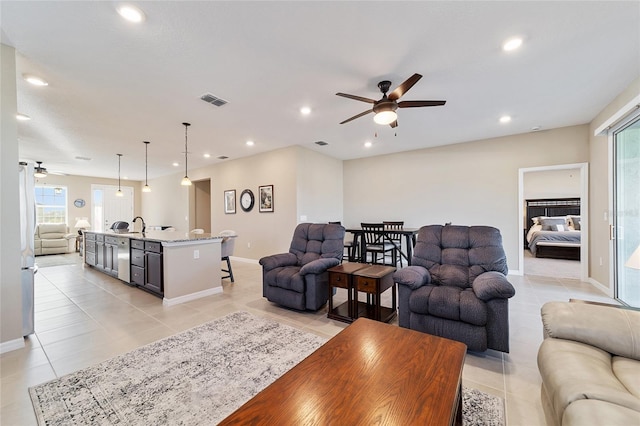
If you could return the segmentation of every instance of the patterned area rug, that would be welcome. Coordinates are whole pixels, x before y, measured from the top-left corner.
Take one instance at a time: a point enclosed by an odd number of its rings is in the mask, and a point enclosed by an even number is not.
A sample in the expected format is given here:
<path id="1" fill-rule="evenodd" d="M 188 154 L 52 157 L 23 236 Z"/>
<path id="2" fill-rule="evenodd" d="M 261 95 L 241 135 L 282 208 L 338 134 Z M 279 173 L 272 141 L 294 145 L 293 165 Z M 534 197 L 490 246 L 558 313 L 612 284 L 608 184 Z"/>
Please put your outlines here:
<path id="1" fill-rule="evenodd" d="M 276 322 L 256 317 L 246 312 L 238 312 L 145 346 L 92 367 L 81 370 L 29 389 L 39 425 L 126 425 L 155 424 L 208 425 L 217 423 L 302 360 L 325 342 L 322 338 Z M 464 388 L 463 412 L 466 425 L 504 425 L 502 400 L 476 390 Z"/>

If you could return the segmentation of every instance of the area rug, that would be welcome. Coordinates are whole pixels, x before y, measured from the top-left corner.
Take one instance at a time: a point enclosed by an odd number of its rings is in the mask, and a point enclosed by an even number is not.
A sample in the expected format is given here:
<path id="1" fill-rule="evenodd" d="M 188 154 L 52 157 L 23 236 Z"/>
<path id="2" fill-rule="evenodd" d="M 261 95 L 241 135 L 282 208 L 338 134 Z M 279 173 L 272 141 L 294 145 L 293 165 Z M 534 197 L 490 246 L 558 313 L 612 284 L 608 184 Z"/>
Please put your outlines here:
<path id="1" fill-rule="evenodd" d="M 39 425 L 142 425 L 155 424 L 210 425 L 219 422 L 323 344 L 325 339 L 276 322 L 256 317 L 246 312 L 238 312 L 150 344 L 92 367 L 87 368 L 28 389 Z M 463 396 L 463 414 L 466 425 L 504 425 L 502 400 L 472 389 L 465 389 Z"/>

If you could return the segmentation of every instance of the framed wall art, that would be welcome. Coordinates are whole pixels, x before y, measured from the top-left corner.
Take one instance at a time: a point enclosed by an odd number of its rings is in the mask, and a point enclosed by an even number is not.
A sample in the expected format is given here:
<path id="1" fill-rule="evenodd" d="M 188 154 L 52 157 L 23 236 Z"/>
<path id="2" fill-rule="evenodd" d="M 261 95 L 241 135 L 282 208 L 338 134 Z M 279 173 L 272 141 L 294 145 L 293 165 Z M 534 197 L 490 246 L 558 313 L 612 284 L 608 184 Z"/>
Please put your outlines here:
<path id="1" fill-rule="evenodd" d="M 274 212 L 273 197 L 274 185 L 266 185 L 264 186 L 259 186 L 259 212 Z"/>
<path id="2" fill-rule="evenodd" d="M 236 191 L 234 190 L 225 190 L 224 193 L 224 210 L 225 214 L 235 214 L 236 212 Z"/>

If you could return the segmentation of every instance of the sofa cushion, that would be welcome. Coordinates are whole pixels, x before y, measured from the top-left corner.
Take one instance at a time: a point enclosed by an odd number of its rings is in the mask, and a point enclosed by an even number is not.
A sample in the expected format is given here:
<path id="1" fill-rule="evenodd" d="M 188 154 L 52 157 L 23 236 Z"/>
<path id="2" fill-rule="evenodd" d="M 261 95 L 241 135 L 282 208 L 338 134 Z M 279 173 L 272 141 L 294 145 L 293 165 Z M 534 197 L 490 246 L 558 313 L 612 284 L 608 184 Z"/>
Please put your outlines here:
<path id="1" fill-rule="evenodd" d="M 304 277 L 300 273 L 300 267 L 296 266 L 289 266 L 285 267 L 278 267 L 266 272 L 264 278 L 265 281 L 269 286 L 282 288 L 287 290 L 291 290 L 300 293 L 304 293 L 305 286 Z"/>
<path id="2" fill-rule="evenodd" d="M 615 355 L 640 360 L 640 312 L 636 311 L 582 303 L 549 302 L 542 306 L 541 313 L 545 336 L 582 342 L 599 348 Z"/>
<path id="3" fill-rule="evenodd" d="M 622 357 L 614 356 L 612 360 L 613 372 L 618 379 L 629 392 L 637 398 L 640 398 L 640 361 Z"/>
<path id="4" fill-rule="evenodd" d="M 562 421 L 562 426 L 606 425 L 609 426 L 627 426 L 640 424 L 640 413 L 634 410 L 604 401 L 587 399 L 577 401 L 569 405 L 563 414 Z"/>
<path id="5" fill-rule="evenodd" d="M 538 365 L 541 377 L 549 396 L 554 412 L 560 417 L 570 404 L 583 399 L 605 401 L 640 412 L 640 399 L 634 397 L 615 375 L 612 366 L 612 356 L 607 352 L 598 348 L 583 343 L 560 339 L 548 338 L 541 343 L 538 354 Z"/>
<path id="6" fill-rule="evenodd" d="M 67 234 L 67 227 L 65 223 L 54 224 L 42 223 L 37 226 L 37 234 L 39 238 L 44 239 L 59 239 L 64 238 Z"/>
<path id="7" fill-rule="evenodd" d="M 44 248 L 62 248 L 66 249 L 68 246 L 68 240 L 64 238 L 60 238 L 62 239 L 41 239 L 41 247 Z"/>
<path id="8" fill-rule="evenodd" d="M 487 309 L 486 304 L 477 298 L 471 289 L 462 289 L 458 287 L 450 286 L 436 286 L 426 285 L 412 292 L 409 298 L 409 307 L 411 312 L 424 315 L 429 315 L 455 321 L 461 321 L 478 326 L 485 326 L 487 322 Z"/>

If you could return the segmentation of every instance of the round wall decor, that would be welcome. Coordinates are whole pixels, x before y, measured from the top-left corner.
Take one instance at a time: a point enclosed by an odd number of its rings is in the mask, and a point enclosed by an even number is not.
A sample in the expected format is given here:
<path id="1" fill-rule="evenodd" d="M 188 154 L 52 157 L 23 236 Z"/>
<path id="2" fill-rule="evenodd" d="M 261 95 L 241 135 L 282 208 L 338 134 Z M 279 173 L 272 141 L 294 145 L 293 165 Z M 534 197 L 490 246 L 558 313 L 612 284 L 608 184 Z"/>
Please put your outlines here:
<path id="1" fill-rule="evenodd" d="M 81 208 L 85 206 L 85 204 L 86 204 L 84 199 L 79 198 L 74 201 L 74 205 L 78 208 Z"/>

